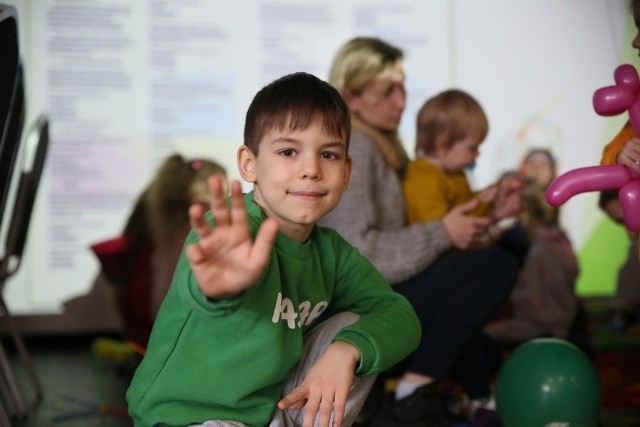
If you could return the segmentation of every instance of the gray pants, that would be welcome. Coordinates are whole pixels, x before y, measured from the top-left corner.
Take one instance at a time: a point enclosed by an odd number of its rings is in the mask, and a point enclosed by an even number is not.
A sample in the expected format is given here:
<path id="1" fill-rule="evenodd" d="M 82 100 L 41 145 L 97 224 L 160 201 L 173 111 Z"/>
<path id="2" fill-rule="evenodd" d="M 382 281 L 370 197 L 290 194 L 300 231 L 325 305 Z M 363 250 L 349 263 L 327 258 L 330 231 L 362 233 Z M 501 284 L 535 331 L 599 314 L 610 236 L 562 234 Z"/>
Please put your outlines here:
<path id="1" fill-rule="evenodd" d="M 285 396 L 303 381 L 307 372 L 324 352 L 331 343 L 336 334 L 343 328 L 356 322 L 359 317 L 355 314 L 348 312 L 342 312 L 328 319 L 310 331 L 305 338 L 303 353 L 300 360 L 287 379 L 284 391 Z M 376 376 L 355 377 L 347 402 L 343 423 L 345 427 L 351 426 L 357 417 L 374 382 Z M 281 410 L 277 409 L 269 427 L 294 427 L 303 425 L 304 408 L 297 410 Z M 217 421 L 211 420 L 201 424 L 190 427 L 246 427 L 243 423 L 231 421 Z"/>

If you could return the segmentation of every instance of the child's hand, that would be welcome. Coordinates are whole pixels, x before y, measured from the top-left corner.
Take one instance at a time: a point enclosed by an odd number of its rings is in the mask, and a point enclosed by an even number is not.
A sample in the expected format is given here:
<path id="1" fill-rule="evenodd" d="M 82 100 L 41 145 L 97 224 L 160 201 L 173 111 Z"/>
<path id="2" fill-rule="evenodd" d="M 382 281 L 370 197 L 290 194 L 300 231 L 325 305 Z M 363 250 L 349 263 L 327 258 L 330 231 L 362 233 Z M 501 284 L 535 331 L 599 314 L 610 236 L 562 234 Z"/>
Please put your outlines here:
<path id="1" fill-rule="evenodd" d="M 509 177 L 509 178 L 502 179 L 498 185 L 498 191 L 492 213 L 493 220 L 497 222 L 502 219 L 516 215 L 522 211 L 524 203 L 524 185 L 521 178 L 517 177 Z"/>
<path id="2" fill-rule="evenodd" d="M 624 145 L 622 149 L 618 154 L 616 158 L 616 164 L 623 165 L 637 172 L 640 172 L 640 138 L 633 138 Z"/>
<path id="3" fill-rule="evenodd" d="M 486 230 L 490 223 L 489 218 L 468 216 L 467 213 L 476 208 L 479 202 L 479 198 L 474 198 L 468 202 L 457 206 L 451 209 L 442 219 L 444 225 L 454 246 L 459 249 L 466 249 L 484 245 Z"/>
<path id="4" fill-rule="evenodd" d="M 226 206 L 220 176 L 212 176 L 209 181 L 211 199 L 209 206 L 216 224 L 213 228 L 204 217 L 205 209 L 200 205 L 193 205 L 189 210 L 191 224 L 200 241 L 187 247 L 186 254 L 190 262 L 194 276 L 202 292 L 209 298 L 226 298 L 236 295 L 253 285 L 262 272 L 268 261 L 278 228 L 277 221 L 268 218 L 262 225 L 256 237 L 255 242 L 251 241 L 240 183 L 234 180 L 231 186 L 231 209 Z"/>
<path id="5" fill-rule="evenodd" d="M 330 345 L 324 353 L 309 370 L 303 382 L 277 403 L 280 410 L 293 409 L 299 409 L 305 407 L 303 427 L 313 427 L 315 419 L 319 416 L 319 427 L 329 427 L 332 413 L 333 413 L 333 427 L 341 427 L 344 416 L 348 395 L 354 380 L 354 371 L 360 357 L 358 350 L 351 344 L 341 341 L 336 341 Z"/>
<path id="6" fill-rule="evenodd" d="M 492 185 L 479 192 L 475 197 L 479 199 L 481 201 L 480 202 L 488 204 L 494 202 L 497 196 L 498 192 L 497 187 L 496 185 Z"/>

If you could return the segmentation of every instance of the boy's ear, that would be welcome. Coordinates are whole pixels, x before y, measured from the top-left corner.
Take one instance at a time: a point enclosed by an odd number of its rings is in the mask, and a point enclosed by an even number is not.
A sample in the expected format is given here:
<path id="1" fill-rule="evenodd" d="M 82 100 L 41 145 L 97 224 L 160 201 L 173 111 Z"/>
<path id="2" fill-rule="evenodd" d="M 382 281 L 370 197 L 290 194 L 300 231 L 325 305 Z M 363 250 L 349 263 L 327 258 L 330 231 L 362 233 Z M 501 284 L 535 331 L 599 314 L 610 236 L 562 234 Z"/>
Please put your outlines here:
<path id="1" fill-rule="evenodd" d="M 256 179 L 255 168 L 255 156 L 253 152 L 245 145 L 241 145 L 238 149 L 237 154 L 237 164 L 239 172 L 242 178 L 246 181 L 250 183 L 255 183 Z"/>

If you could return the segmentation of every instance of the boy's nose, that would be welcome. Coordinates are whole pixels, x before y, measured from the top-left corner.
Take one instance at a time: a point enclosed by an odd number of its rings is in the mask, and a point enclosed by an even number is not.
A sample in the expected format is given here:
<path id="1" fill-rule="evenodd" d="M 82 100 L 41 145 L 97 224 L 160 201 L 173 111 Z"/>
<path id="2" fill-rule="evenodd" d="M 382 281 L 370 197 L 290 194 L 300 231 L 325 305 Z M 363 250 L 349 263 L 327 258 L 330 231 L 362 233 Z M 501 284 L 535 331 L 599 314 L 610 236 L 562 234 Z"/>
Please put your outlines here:
<path id="1" fill-rule="evenodd" d="M 301 177 L 304 178 L 316 179 L 320 177 L 320 170 L 319 159 L 315 158 L 308 159 L 304 159 L 301 170 Z"/>

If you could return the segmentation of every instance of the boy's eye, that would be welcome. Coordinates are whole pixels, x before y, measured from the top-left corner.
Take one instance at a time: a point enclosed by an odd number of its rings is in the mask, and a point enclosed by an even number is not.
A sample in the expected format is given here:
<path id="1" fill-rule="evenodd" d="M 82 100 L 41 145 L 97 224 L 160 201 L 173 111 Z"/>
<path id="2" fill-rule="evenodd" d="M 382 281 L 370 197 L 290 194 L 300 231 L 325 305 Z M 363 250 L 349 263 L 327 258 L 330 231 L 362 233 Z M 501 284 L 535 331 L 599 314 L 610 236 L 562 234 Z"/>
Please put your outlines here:
<path id="1" fill-rule="evenodd" d="M 293 149 L 282 149 L 284 150 L 280 150 L 279 154 L 285 157 L 292 157 L 295 153 Z"/>
<path id="2" fill-rule="evenodd" d="M 335 160 L 340 158 L 338 155 L 338 154 L 331 152 L 323 152 L 321 156 L 322 156 L 323 159 Z"/>

